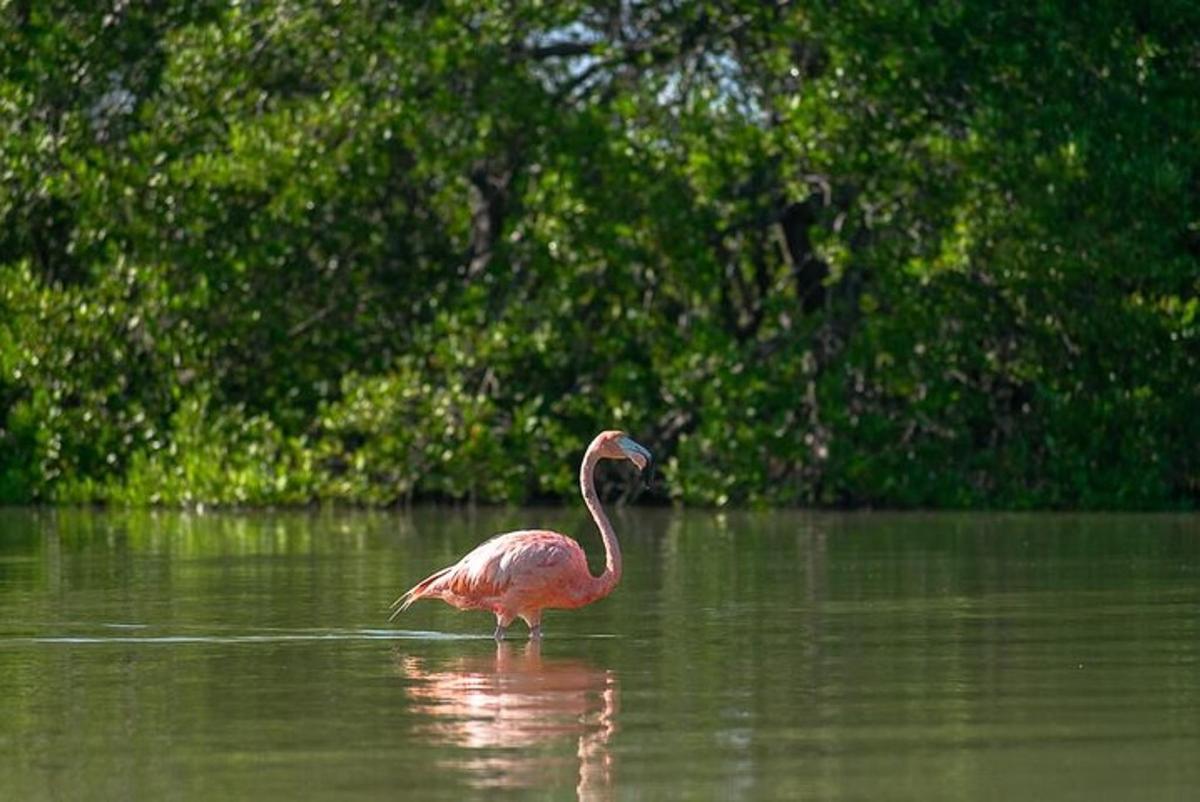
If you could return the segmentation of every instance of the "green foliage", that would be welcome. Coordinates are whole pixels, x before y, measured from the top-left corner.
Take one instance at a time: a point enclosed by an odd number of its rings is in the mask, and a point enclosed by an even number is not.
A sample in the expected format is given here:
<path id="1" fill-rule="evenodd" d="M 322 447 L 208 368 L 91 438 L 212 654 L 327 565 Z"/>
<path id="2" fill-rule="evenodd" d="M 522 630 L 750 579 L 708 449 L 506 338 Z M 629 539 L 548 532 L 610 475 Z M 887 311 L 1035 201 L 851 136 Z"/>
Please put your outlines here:
<path id="1" fill-rule="evenodd" d="M 1195 80 L 1197 10 L 1190 3 L 1096 4 L 1083 17 L 1068 3 L 815 3 L 803 7 L 732 0 L 686 4 L 311 4 L 269 0 L 160 6 L 0 3 L 0 501 L 108 501 L 122 503 L 298 503 L 326 499 L 379 504 L 424 497 L 512 501 L 571 496 L 580 449 L 600 427 L 625 427 L 663 457 L 661 496 L 686 503 L 1155 508 L 1194 506 L 1200 495 L 1200 331 L 1200 97 Z M 612 474 L 605 492 L 627 491 L 625 474 Z"/>

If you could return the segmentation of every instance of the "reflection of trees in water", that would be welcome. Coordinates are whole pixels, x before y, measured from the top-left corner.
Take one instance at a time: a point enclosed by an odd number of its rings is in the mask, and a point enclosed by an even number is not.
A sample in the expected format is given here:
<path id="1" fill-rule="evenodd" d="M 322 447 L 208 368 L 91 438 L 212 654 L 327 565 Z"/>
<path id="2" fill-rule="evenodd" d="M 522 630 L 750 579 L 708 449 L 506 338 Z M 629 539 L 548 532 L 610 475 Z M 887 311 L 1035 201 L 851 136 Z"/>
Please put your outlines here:
<path id="1" fill-rule="evenodd" d="M 467 774 L 470 783 L 482 787 L 520 788 L 546 786 L 565 775 L 568 765 L 577 766 L 577 792 L 579 799 L 605 799 L 612 796 L 613 762 L 608 745 L 617 728 L 618 686 L 615 674 L 576 660 L 542 659 L 538 640 L 522 645 L 499 642 L 494 656 L 465 656 L 443 661 L 396 653 L 397 672 L 408 680 L 406 690 L 412 702 L 410 710 L 424 718 L 418 729 L 439 741 L 474 753 L 446 764 Z M 566 758 L 558 748 L 574 739 L 577 751 L 574 759 Z"/>

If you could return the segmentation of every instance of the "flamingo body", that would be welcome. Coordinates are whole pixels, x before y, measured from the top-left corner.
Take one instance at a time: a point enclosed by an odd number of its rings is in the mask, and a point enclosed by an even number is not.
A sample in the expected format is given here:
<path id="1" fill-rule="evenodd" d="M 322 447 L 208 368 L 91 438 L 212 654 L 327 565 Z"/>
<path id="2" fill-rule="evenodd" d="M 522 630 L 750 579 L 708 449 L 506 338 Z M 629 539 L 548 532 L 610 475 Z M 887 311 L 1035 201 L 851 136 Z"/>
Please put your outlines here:
<path id="1" fill-rule="evenodd" d="M 542 530 L 520 530 L 496 536 L 481 544 L 453 565 L 439 571 L 424 580 L 403 597 L 399 610 L 421 598 L 437 598 L 461 610 L 486 610 L 494 613 L 501 627 L 517 618 L 523 619 L 531 628 L 538 626 L 542 609 L 570 609 L 582 606 L 592 600 L 589 592 L 597 579 L 589 573 L 585 552 L 576 541 L 559 533 Z"/>
<path id="2" fill-rule="evenodd" d="M 606 551 L 606 570 L 599 576 L 591 575 L 585 554 L 578 542 L 562 534 L 544 530 L 521 530 L 498 535 L 484 542 L 455 563 L 428 576 L 395 601 L 393 618 L 419 599 L 439 599 L 461 610 L 488 610 L 496 616 L 496 638 L 503 639 L 507 627 L 518 617 L 526 622 L 534 638 L 540 637 L 541 614 L 544 609 L 574 609 L 609 595 L 621 577 L 621 556 L 613 530 L 599 503 L 594 486 L 594 468 L 599 458 L 630 459 L 643 470 L 650 464 L 650 453 L 620 432 L 610 431 L 599 434 L 586 451 L 580 474 L 582 495 L 598 526 Z"/>

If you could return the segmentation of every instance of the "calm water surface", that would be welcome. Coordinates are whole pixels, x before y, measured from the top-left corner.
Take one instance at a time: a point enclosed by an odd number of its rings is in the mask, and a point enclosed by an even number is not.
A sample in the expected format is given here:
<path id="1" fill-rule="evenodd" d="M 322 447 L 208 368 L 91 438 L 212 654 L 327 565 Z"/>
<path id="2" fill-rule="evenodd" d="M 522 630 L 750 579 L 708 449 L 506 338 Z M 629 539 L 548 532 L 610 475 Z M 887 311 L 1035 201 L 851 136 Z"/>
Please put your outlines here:
<path id="1" fill-rule="evenodd" d="M 0 798 L 25 800 L 390 799 L 947 799 L 1200 800 L 1200 517 L 1097 516 L 714 514 L 628 509 L 614 517 L 625 551 L 626 576 L 612 598 L 586 609 L 546 615 L 544 643 L 492 642 L 490 616 L 421 602 L 389 626 L 386 607 L 399 592 L 496 531 L 541 524 L 578 535 L 600 569 L 600 545 L 586 518 L 575 510 L 423 511 L 408 514 L 175 514 L 0 510 Z"/>

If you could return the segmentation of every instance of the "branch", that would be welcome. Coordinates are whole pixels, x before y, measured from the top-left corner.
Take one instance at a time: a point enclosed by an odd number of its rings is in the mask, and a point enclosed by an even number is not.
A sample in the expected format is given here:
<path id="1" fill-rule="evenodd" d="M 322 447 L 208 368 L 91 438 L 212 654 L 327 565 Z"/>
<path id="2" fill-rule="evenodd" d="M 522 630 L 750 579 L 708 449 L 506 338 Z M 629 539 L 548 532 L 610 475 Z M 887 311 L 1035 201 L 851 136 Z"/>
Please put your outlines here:
<path id="1" fill-rule="evenodd" d="M 600 42 L 586 42 L 565 41 L 549 43 L 531 48 L 525 51 L 530 57 L 538 60 L 563 57 L 572 57 L 595 54 Z"/>

